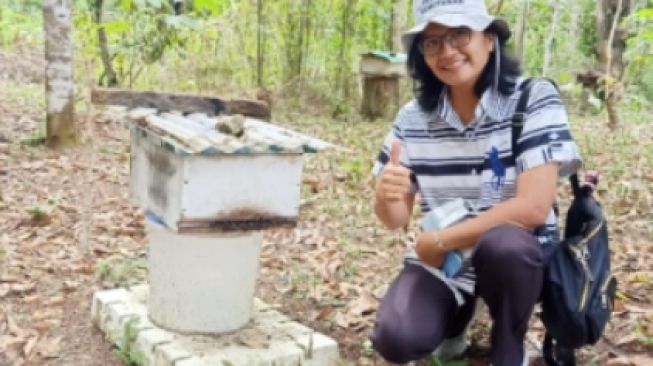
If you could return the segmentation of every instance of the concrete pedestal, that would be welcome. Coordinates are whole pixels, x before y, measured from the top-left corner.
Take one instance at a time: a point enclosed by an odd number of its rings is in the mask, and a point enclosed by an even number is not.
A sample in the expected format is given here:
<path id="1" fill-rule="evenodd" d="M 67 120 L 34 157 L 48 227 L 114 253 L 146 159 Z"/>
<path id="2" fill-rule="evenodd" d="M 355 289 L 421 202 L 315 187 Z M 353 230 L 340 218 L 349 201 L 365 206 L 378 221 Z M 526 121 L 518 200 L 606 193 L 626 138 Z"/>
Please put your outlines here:
<path id="1" fill-rule="evenodd" d="M 146 227 L 149 243 L 149 270 L 150 290 L 148 306 L 150 320 L 162 328 L 178 332 L 189 333 L 218 334 L 238 329 L 250 320 L 259 260 L 262 232 L 256 231 L 228 233 L 194 234 L 178 234 L 147 218 Z"/>
<path id="2" fill-rule="evenodd" d="M 339 356 L 337 343 L 332 339 L 292 320 L 255 298 L 251 321 L 239 330 L 228 334 L 213 336 L 184 335 L 164 330 L 150 322 L 146 306 L 148 294 L 148 286 L 142 285 L 128 289 L 119 289 L 99 291 L 94 294 L 91 317 L 94 324 L 105 333 L 108 339 L 119 347 L 119 351 L 128 354 L 131 360 L 138 364 L 149 366 L 214 366 L 218 365 L 249 366 L 331 366 L 338 364 Z"/>

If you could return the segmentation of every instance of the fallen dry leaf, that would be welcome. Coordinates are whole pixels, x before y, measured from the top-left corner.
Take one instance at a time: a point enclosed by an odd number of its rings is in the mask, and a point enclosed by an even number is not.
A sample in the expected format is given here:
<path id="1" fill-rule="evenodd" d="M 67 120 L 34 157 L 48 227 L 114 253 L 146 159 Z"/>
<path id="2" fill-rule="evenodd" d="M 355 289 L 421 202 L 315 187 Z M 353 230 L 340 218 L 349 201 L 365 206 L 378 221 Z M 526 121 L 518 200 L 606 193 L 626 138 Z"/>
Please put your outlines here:
<path id="1" fill-rule="evenodd" d="M 329 319 L 333 314 L 335 310 L 333 306 L 327 306 L 323 308 L 313 317 L 313 321 L 323 321 Z"/>
<path id="2" fill-rule="evenodd" d="M 9 294 L 11 288 L 9 284 L 0 284 L 0 298 L 2 298 Z"/>
<path id="3" fill-rule="evenodd" d="M 638 366 L 628 357 L 619 357 L 608 360 L 606 366 Z"/>
<path id="4" fill-rule="evenodd" d="M 623 303 L 624 310 L 625 310 L 632 313 L 641 314 L 646 314 L 653 313 L 653 308 L 647 307 L 643 307 L 631 304 L 625 303 L 624 305 Z"/>
<path id="5" fill-rule="evenodd" d="M 361 294 L 358 298 L 349 303 L 348 308 L 348 313 L 355 316 L 364 315 L 371 313 L 377 309 L 378 305 L 378 300 L 371 294 L 366 292 Z"/>
<path id="6" fill-rule="evenodd" d="M 8 360 L 12 364 L 22 359 L 22 351 L 24 346 L 27 342 L 28 338 L 12 336 L 2 335 L 0 338 L 0 354 L 3 354 Z"/>
<path id="7" fill-rule="evenodd" d="M 23 353 L 26 358 L 28 358 L 33 350 L 36 343 L 37 343 L 38 337 L 36 336 L 29 338 L 29 340 L 28 340 L 23 348 Z"/>
<path id="8" fill-rule="evenodd" d="M 269 336 L 261 333 L 257 331 L 246 331 L 239 332 L 237 336 L 236 341 L 240 344 L 251 348 L 260 349 L 264 349 L 269 347 Z"/>
<path id="9" fill-rule="evenodd" d="M 617 339 L 615 342 L 616 345 L 624 345 L 632 343 L 637 341 L 638 338 L 636 334 L 632 333 L 627 333 L 629 334 L 625 334 Z"/>
<path id="10" fill-rule="evenodd" d="M 4 283 L 19 282 L 20 280 L 17 276 L 8 274 L 7 274 L 0 276 L 0 283 Z"/>
<path id="11" fill-rule="evenodd" d="M 336 325 L 337 325 L 342 328 L 349 328 L 351 324 L 352 324 L 356 323 L 351 319 L 344 313 L 340 311 L 337 311 L 335 316 L 334 318 Z"/>
<path id="12" fill-rule="evenodd" d="M 59 295 L 56 295 L 47 300 L 47 304 L 51 306 L 54 306 L 63 304 L 64 300 L 63 296 Z"/>
<path id="13" fill-rule="evenodd" d="M 37 344 L 35 348 L 35 352 L 42 357 L 47 358 L 54 358 L 58 357 L 60 352 L 61 346 L 61 337 L 57 337 L 43 340 Z"/>
<path id="14" fill-rule="evenodd" d="M 77 281 L 68 280 L 63 282 L 63 290 L 67 292 L 70 292 L 76 290 L 79 286 L 79 282 Z"/>
<path id="15" fill-rule="evenodd" d="M 55 329 L 61 326 L 61 320 L 57 319 L 45 319 L 40 321 L 34 325 L 35 329 L 42 333 L 43 333 L 52 329 Z"/>
<path id="16" fill-rule="evenodd" d="M 18 283 L 20 284 L 15 284 L 11 286 L 11 291 L 14 293 L 20 294 L 24 294 L 33 291 L 35 288 L 35 283 Z"/>

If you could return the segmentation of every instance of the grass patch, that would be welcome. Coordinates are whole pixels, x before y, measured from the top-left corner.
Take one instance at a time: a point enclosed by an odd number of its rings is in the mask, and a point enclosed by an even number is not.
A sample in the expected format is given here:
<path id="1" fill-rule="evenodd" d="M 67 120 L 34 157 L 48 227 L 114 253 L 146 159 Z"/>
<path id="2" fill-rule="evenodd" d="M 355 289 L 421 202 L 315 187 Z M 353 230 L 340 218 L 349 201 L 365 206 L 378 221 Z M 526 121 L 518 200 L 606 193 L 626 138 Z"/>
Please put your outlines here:
<path id="1" fill-rule="evenodd" d="M 117 345 L 117 349 L 113 351 L 123 363 L 125 365 L 131 366 L 132 365 L 144 365 L 145 357 L 142 351 L 134 347 L 136 339 L 138 333 L 137 326 L 140 321 L 140 317 L 136 316 L 132 316 L 124 323 L 120 340 Z"/>
<path id="2" fill-rule="evenodd" d="M 100 280 L 110 287 L 124 287 L 144 282 L 147 272 L 148 265 L 146 258 L 126 258 L 119 256 L 114 256 L 101 260 L 96 267 L 96 274 Z"/>

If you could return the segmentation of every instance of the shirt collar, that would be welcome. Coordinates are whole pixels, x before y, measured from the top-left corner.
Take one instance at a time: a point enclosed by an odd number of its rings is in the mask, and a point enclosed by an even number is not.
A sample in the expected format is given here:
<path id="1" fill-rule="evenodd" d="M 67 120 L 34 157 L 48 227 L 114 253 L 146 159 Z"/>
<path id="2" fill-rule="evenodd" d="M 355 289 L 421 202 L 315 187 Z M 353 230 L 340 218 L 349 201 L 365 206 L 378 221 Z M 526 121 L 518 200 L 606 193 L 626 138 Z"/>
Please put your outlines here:
<path id="1" fill-rule="evenodd" d="M 484 92 L 476 108 L 474 120 L 469 125 L 465 126 L 458 115 L 453 108 L 449 96 L 448 90 L 445 88 L 441 93 L 435 112 L 439 119 L 443 121 L 450 126 L 460 131 L 464 131 L 465 129 L 476 125 L 481 121 L 490 120 L 497 121 L 501 120 L 501 107 L 503 103 L 502 96 L 496 91 L 492 87 L 488 87 Z"/>

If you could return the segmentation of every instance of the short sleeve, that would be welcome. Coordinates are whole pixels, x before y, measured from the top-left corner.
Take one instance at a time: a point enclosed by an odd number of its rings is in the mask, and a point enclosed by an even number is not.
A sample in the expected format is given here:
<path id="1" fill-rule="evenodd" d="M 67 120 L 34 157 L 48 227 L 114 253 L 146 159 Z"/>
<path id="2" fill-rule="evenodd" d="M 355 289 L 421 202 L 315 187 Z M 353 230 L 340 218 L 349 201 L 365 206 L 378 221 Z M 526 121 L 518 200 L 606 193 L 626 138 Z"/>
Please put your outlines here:
<path id="1" fill-rule="evenodd" d="M 389 160 L 390 151 L 393 141 L 399 140 L 401 144 L 400 160 L 400 164 L 412 170 L 408 156 L 406 143 L 403 132 L 404 120 L 406 117 L 406 106 L 398 112 L 391 129 L 385 136 L 383 144 L 372 169 L 372 174 L 377 178 L 382 172 L 384 167 Z M 414 194 L 417 190 L 417 183 L 414 174 L 411 174 L 412 185 L 411 190 Z"/>
<path id="2" fill-rule="evenodd" d="M 520 137 L 517 143 L 518 155 L 516 159 L 516 168 L 519 173 L 538 166 L 553 162 L 559 163 L 559 177 L 565 177 L 575 172 L 581 167 L 581 159 L 577 145 L 574 141 L 569 127 L 568 118 L 563 102 L 558 91 L 552 83 L 547 81 L 538 81 L 532 88 L 527 109 L 527 117 Z"/>

